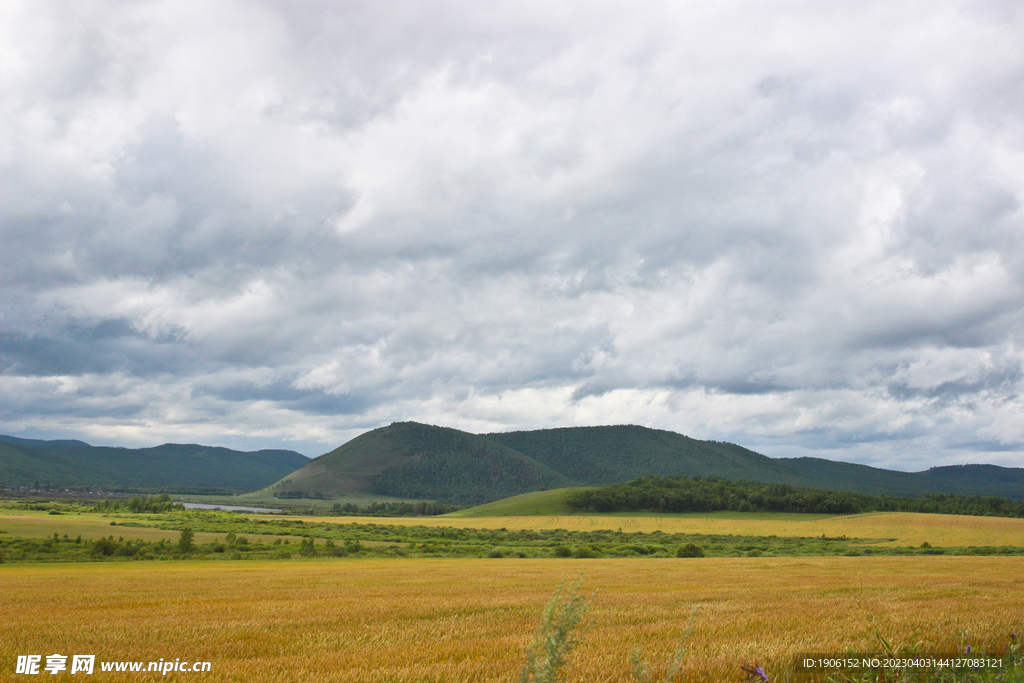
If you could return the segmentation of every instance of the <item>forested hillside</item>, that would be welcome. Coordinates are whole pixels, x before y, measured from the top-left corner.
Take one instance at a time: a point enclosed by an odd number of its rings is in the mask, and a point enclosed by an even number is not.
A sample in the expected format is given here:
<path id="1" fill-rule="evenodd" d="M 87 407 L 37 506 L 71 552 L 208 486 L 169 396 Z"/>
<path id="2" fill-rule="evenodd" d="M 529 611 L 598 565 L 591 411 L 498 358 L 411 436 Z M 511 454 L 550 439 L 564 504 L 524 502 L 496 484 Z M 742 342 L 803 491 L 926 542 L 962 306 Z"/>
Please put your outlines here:
<path id="1" fill-rule="evenodd" d="M 294 451 L 268 450 L 249 452 L 190 444 L 167 444 L 151 448 L 134 449 L 92 446 L 82 441 L 43 441 L 0 436 L 0 483 L 7 486 L 41 488 L 95 487 L 104 489 L 161 490 L 208 489 L 253 490 L 267 485 L 308 462 L 308 458 Z"/>
<path id="2" fill-rule="evenodd" d="M 1024 498 L 1024 470 L 984 464 L 936 468 L 922 473 L 895 472 L 862 465 L 811 458 L 774 459 L 730 443 L 697 440 L 672 432 L 631 425 L 565 428 L 478 435 L 454 429 L 411 422 L 398 422 L 366 433 L 314 460 L 290 451 L 242 452 L 208 446 L 172 444 L 142 449 L 95 447 L 80 441 L 38 441 L 0 436 L 0 485 L 36 487 L 90 487 L 142 491 L 220 489 L 248 491 L 264 488 L 280 498 L 326 498 L 351 495 L 460 504 L 479 504 L 541 489 L 621 483 L 648 475 L 717 477 L 829 490 L 902 497 L 936 493 Z"/>
<path id="3" fill-rule="evenodd" d="M 271 491 L 282 497 L 325 497 L 356 492 L 411 499 L 425 499 L 448 503 L 473 504 L 485 502 L 544 487 L 567 486 L 571 483 L 566 477 L 519 452 L 479 436 L 453 429 L 405 421 L 371 431 L 316 459 L 271 487 Z"/>
<path id="4" fill-rule="evenodd" d="M 766 480 L 773 480 L 788 473 L 777 461 L 734 444 L 711 441 L 699 441 L 673 432 L 630 425 L 565 428 L 485 434 L 486 438 L 514 449 L 557 471 L 575 483 L 588 485 L 621 482 L 650 473 L 669 475 L 695 474 Z"/>
<path id="5" fill-rule="evenodd" d="M 1024 497 L 1024 470 L 987 466 L 940 468 L 923 473 L 896 472 L 860 465 L 812 458 L 774 459 L 730 443 L 697 440 L 672 432 L 631 425 L 565 428 L 476 435 L 453 429 L 403 421 L 373 430 L 314 460 L 271 487 L 275 495 L 325 497 L 346 494 L 376 495 L 464 504 L 476 504 L 545 488 L 598 485 L 629 481 L 645 475 L 705 476 L 888 496 L 916 496 L 926 493 L 956 493 L 964 495 L 1001 496 L 1017 499 Z"/>

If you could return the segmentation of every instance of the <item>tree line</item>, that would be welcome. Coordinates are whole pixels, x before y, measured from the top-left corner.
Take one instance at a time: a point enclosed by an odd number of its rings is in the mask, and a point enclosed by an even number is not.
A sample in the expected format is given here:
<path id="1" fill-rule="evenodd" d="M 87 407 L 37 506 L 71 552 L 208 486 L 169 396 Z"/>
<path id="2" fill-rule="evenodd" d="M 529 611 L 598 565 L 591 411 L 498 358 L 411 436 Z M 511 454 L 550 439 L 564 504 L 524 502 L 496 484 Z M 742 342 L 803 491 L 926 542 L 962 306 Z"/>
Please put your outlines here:
<path id="1" fill-rule="evenodd" d="M 399 517 L 437 516 L 463 509 L 462 506 L 430 502 L 381 502 L 373 501 L 367 505 L 361 506 L 354 503 L 334 503 L 331 509 L 331 515 L 357 515 Z"/>
<path id="2" fill-rule="evenodd" d="M 733 481 L 717 476 L 669 476 L 647 475 L 629 482 L 604 486 L 570 493 L 564 501 L 573 510 L 598 512 L 643 511 L 668 512 L 757 511 L 833 514 L 853 514 L 878 511 L 905 512 L 1011 517 L 1024 517 L 1024 502 L 997 497 L 967 496 L 952 494 L 930 494 L 908 498 L 797 487 L 783 483 L 760 483 L 743 480 Z"/>
<path id="3" fill-rule="evenodd" d="M 126 500 L 106 499 L 94 504 L 94 510 L 105 512 L 113 512 L 120 511 L 140 513 L 159 513 L 174 510 L 181 510 L 185 509 L 183 504 L 173 502 L 168 494 L 165 493 L 154 497 L 133 497 Z"/>

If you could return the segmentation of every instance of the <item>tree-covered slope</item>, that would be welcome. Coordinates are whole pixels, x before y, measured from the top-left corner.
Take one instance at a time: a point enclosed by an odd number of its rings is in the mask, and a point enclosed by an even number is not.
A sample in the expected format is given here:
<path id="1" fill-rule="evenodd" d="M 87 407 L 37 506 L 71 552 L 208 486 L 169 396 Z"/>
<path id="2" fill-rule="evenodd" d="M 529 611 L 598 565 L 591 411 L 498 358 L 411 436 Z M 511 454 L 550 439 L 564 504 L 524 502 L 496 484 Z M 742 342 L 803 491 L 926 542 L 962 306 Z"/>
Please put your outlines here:
<path id="1" fill-rule="evenodd" d="M 550 429 L 489 434 L 485 437 L 520 451 L 568 477 L 577 485 L 596 485 L 627 481 L 649 474 L 699 476 L 712 475 L 734 480 L 790 484 L 796 486 L 894 496 L 915 496 L 927 493 L 946 493 L 1024 498 L 1024 469 L 982 465 L 940 467 L 917 473 L 903 472 L 817 458 L 771 458 L 734 444 L 722 442 L 696 440 L 676 433 L 631 425 Z"/>
<path id="2" fill-rule="evenodd" d="M 219 488 L 251 490 L 263 487 L 308 462 L 308 458 L 296 452 L 283 450 L 265 450 L 250 452 L 191 444 L 167 444 L 151 448 L 134 449 L 92 446 L 80 441 L 43 441 L 0 436 L 0 483 L 11 486 L 46 487 L 95 487 L 108 489 Z"/>
<path id="3" fill-rule="evenodd" d="M 544 487 L 565 486 L 570 482 L 563 476 L 533 459 L 503 445 L 479 436 L 453 429 L 410 422 L 401 422 L 371 431 L 316 459 L 271 487 L 271 491 L 280 496 L 331 496 L 358 493 L 369 493 L 400 498 L 437 500 L 446 502 L 475 503 L 493 500 Z"/>
<path id="4" fill-rule="evenodd" d="M 666 476 L 716 476 L 730 479 L 891 496 L 912 496 L 927 493 L 955 493 L 963 495 L 1001 496 L 1017 499 L 1024 497 L 1024 470 L 985 466 L 938 468 L 922 473 L 907 473 L 815 458 L 773 459 L 731 443 L 697 440 L 671 432 L 630 425 L 550 429 L 476 435 L 454 429 L 404 422 L 373 430 L 318 458 L 271 487 L 278 496 L 331 496 L 349 494 L 373 495 L 467 503 L 487 502 L 546 488 L 600 485 L 628 481 L 650 474 Z"/>
<path id="5" fill-rule="evenodd" d="M 937 467 L 921 472 L 899 472 L 857 464 L 807 457 L 797 458 L 781 458 L 776 461 L 790 475 L 780 480 L 794 485 L 843 491 L 855 491 L 877 495 L 904 496 L 917 496 L 927 493 L 952 493 L 962 495 L 999 496 L 1014 499 L 1024 498 L 1024 469 L 1000 467 L 993 465 L 968 465 Z"/>
<path id="6" fill-rule="evenodd" d="M 800 486 L 833 490 L 857 491 L 865 493 L 901 496 L 911 496 L 930 491 L 951 492 L 939 481 L 927 481 L 922 474 L 889 470 L 858 464 L 827 460 L 819 458 L 777 458 L 778 468 L 786 475 L 778 481 Z M 963 493 L 986 493 L 983 486 L 980 491 L 974 483 L 965 481 Z"/>
<path id="7" fill-rule="evenodd" d="M 972 464 L 936 467 L 921 473 L 922 479 L 931 490 L 939 487 L 949 492 L 967 495 L 978 493 L 977 488 L 984 487 L 989 493 L 984 495 L 1001 496 L 1020 499 L 1024 490 L 1024 468 L 1008 468 L 985 464 Z"/>
<path id="8" fill-rule="evenodd" d="M 779 461 L 730 443 L 697 440 L 672 432 L 631 425 L 550 429 L 486 434 L 486 438 L 517 450 L 559 472 L 578 485 L 593 485 L 627 481 L 646 474 L 681 475 L 715 475 L 736 479 L 743 478 L 761 481 L 772 481 L 791 473 L 788 469 L 779 465 Z"/>

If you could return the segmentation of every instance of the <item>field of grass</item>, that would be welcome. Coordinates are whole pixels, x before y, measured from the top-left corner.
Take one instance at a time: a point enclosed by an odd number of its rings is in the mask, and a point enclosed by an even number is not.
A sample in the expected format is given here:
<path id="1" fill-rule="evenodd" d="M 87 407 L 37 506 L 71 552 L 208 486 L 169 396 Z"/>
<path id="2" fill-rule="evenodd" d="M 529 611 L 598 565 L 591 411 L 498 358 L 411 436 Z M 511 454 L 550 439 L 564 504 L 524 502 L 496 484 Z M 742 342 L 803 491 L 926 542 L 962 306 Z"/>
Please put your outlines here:
<path id="1" fill-rule="evenodd" d="M 868 553 L 939 553 L 970 554 L 1019 553 L 1024 544 L 1024 519 L 957 516 L 910 513 L 878 513 L 836 517 L 774 513 L 714 513 L 701 516 L 528 516 L 459 518 L 453 517 L 297 517 L 286 515 L 242 515 L 227 513 L 174 512 L 160 515 L 123 513 L 73 513 L 53 515 L 37 510 L 0 509 L 0 539 L 64 537 L 89 541 L 113 535 L 115 539 L 176 542 L 183 527 L 193 528 L 197 545 L 223 541 L 229 532 L 248 537 L 251 551 L 269 551 L 259 543 L 272 544 L 278 539 L 294 543 L 308 537 L 340 543 L 360 543 L 371 549 L 391 549 L 396 555 L 449 556 L 524 555 L 528 557 L 550 557 L 556 550 L 577 553 L 589 546 L 598 556 L 674 555 L 679 545 L 696 541 L 710 556 L 727 557 L 749 552 L 778 556 L 829 555 Z M 31 551 L 8 555 L 10 561 L 39 561 L 46 558 Z"/>
<path id="2" fill-rule="evenodd" d="M 310 521 L 367 523 L 418 526 L 447 526 L 463 528 L 524 530 L 529 529 L 564 529 L 569 531 L 620 530 L 624 532 L 652 532 L 743 536 L 842 537 L 878 540 L 878 546 L 918 546 L 925 541 L 936 547 L 1000 546 L 1006 545 L 1024 546 L 1024 519 L 914 513 L 872 513 L 842 516 L 804 515 L 780 513 L 720 513 L 722 514 L 643 516 L 552 515 L 527 516 L 382 518 L 362 517 L 345 517 L 302 518 Z"/>
<path id="3" fill-rule="evenodd" d="M 569 515 L 575 513 L 564 504 L 564 498 L 571 492 L 586 490 L 579 488 L 563 488 L 544 491 L 538 491 L 519 495 L 451 513 L 444 517 L 477 517 L 506 516 Z"/>
<path id="4" fill-rule="evenodd" d="M 123 519 L 95 513 L 52 515 L 29 510 L 16 510 L 0 508 L 0 532 L 5 537 L 39 538 L 50 537 L 56 533 L 74 538 L 80 535 L 84 540 L 93 540 L 107 537 L 112 535 L 116 538 L 123 537 L 127 539 L 154 542 L 164 539 L 170 542 L 177 542 L 180 532 L 150 528 L 117 526 L 112 526 L 110 521 L 117 521 L 119 525 Z M 195 536 L 196 543 L 205 543 L 223 539 L 225 534 L 197 532 Z M 277 535 L 268 535 L 263 539 L 270 542 L 278 538 L 298 540 L 299 536 Z"/>
<path id="5" fill-rule="evenodd" d="M 1024 558 L 958 557 L 875 558 L 859 557 L 678 560 L 321 560 L 278 562 L 0 565 L 0 613 L 14 617 L 0 621 L 0 672 L 12 680 L 17 654 L 96 654 L 97 661 L 181 659 L 212 661 L 211 674 L 172 674 L 165 680 L 406 682 L 514 681 L 541 610 L 560 581 L 585 573 L 583 590 L 597 594 L 587 615 L 592 627 L 571 659 L 566 680 L 593 683 L 628 680 L 630 652 L 638 648 L 661 671 L 682 636 L 692 610 L 697 607 L 681 681 L 737 681 L 743 664 L 763 666 L 774 682 L 794 680 L 787 667 L 796 652 L 841 653 L 846 647 L 875 649 L 874 629 L 893 640 L 923 639 L 930 651 L 954 651 L 967 643 L 990 648 L 1003 646 L 1024 615 Z M 162 679 L 159 674 L 103 674 L 103 681 Z"/>

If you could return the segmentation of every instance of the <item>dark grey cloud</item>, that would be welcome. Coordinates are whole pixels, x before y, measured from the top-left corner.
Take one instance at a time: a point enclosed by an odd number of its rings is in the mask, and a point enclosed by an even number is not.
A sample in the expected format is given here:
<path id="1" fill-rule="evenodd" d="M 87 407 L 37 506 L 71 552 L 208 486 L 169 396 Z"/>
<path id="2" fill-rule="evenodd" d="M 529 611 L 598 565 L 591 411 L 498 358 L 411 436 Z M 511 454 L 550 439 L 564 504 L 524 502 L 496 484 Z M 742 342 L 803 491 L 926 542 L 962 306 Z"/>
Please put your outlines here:
<path id="1" fill-rule="evenodd" d="M 297 448 L 313 455 L 391 419 L 415 419 L 477 430 L 634 422 L 743 444 L 773 455 L 818 455 L 909 469 L 961 461 L 1024 465 L 1021 329 L 1024 322 L 1024 50 L 1019 41 L 1024 15 L 1017 3 L 961 3 L 648 3 L 639 10 L 601 3 L 38 3 L 5 5 L 0 26 L 6 57 L 0 61 L 0 424 L 6 432 L 142 445 L 164 440 Z"/>

